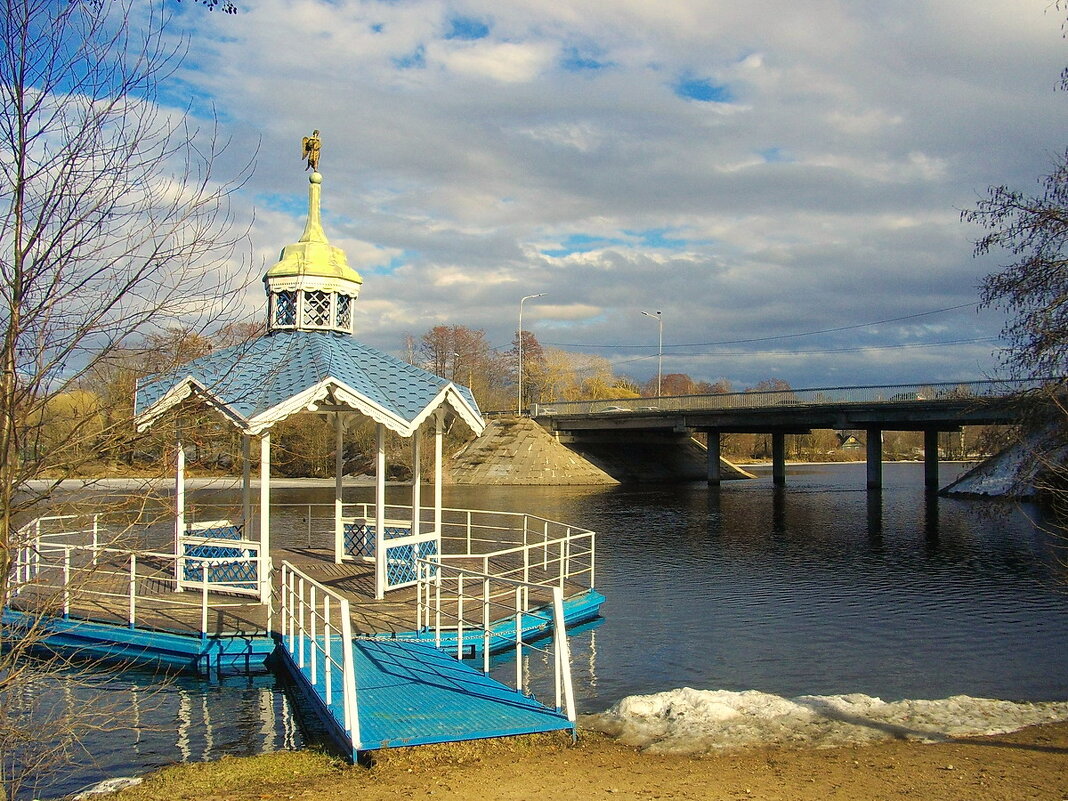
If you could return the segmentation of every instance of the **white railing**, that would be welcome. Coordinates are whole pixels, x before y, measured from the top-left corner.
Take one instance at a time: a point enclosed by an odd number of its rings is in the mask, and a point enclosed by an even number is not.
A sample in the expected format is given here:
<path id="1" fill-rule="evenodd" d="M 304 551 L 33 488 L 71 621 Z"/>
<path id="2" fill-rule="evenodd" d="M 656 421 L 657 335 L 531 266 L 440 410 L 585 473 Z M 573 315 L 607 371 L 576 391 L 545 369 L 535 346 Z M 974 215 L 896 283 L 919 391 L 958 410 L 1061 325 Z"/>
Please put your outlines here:
<path id="1" fill-rule="evenodd" d="M 171 612 L 177 609 L 198 609 L 198 623 L 190 626 L 205 639 L 212 633 L 208 625 L 214 611 L 260 606 L 257 602 L 224 602 L 209 593 L 258 594 L 242 586 L 248 579 L 220 580 L 208 577 L 231 564 L 239 567 L 254 564 L 258 582 L 269 581 L 271 563 L 266 555 L 236 558 L 180 556 L 169 553 L 101 545 L 112 540 L 97 516 L 71 515 L 39 518 L 20 529 L 12 573 L 14 580 L 12 592 L 17 608 L 40 613 L 124 622 L 133 629 L 151 612 Z M 178 579 L 188 565 L 202 580 Z M 184 587 L 198 592 L 196 600 L 189 600 L 189 593 L 178 593 Z M 272 630 L 272 613 L 268 608 L 265 631 Z M 181 621 L 169 614 L 168 628 Z M 89 521 L 79 526 L 75 521 Z M 88 613 L 90 603 L 95 613 Z"/>
<path id="2" fill-rule="evenodd" d="M 334 533 L 334 505 L 318 503 L 277 503 L 271 502 L 272 530 L 280 526 L 289 528 L 295 531 L 298 523 L 303 534 L 304 545 L 309 548 L 317 545 L 324 546 L 332 544 Z M 241 519 L 241 508 L 232 504 L 208 505 L 191 504 L 184 510 L 188 529 L 198 525 L 210 525 L 210 522 L 196 522 L 201 514 L 216 516 L 223 512 L 230 519 Z M 259 503 L 254 501 L 250 505 L 250 519 L 243 524 L 243 531 L 246 539 L 257 540 L 259 536 Z"/>
<path id="3" fill-rule="evenodd" d="M 593 531 L 525 513 L 449 508 L 444 508 L 441 521 L 442 558 L 446 560 L 465 560 L 468 566 L 496 576 L 546 586 L 554 585 L 567 590 L 568 584 L 593 588 L 596 578 L 596 535 Z M 374 503 L 344 504 L 345 515 L 373 520 L 375 515 Z M 412 520 L 411 506 L 386 505 L 384 517 L 391 520 Z M 422 507 L 420 511 L 421 531 L 432 531 L 435 527 L 433 507 Z"/>
<path id="4" fill-rule="evenodd" d="M 311 578 L 287 561 L 281 563 L 281 629 L 282 642 L 295 665 L 317 690 L 321 691 L 328 707 L 340 707 L 342 724 L 355 752 L 360 748 L 358 713 L 349 601 Z"/>
<path id="5" fill-rule="evenodd" d="M 455 637 L 455 657 L 462 661 L 465 649 L 480 641 L 483 673 L 490 675 L 490 654 L 512 645 L 515 650 L 514 688 L 522 693 L 524 686 L 524 655 L 533 652 L 543 653 L 552 660 L 554 670 L 555 706 L 571 723 L 577 719 L 571 672 L 570 650 L 565 621 L 562 589 L 505 578 L 427 559 L 421 559 L 417 599 L 419 630 L 433 631 L 435 648 L 447 647 Z M 526 631 L 530 624 L 551 634 L 551 649 L 538 646 Z M 528 612 L 531 595 L 549 595 L 548 603 L 539 603 L 536 611 Z"/>
<path id="6" fill-rule="evenodd" d="M 453 508 L 442 508 L 441 529 L 443 555 L 450 559 L 479 558 L 479 568 L 484 572 L 546 585 L 595 587 L 596 581 L 596 535 L 593 531 L 527 513 Z M 335 508 L 333 503 L 272 504 L 272 509 L 294 510 L 300 519 L 289 521 L 291 527 L 300 524 L 302 538 L 308 547 L 333 548 L 335 533 Z M 363 519 L 373 525 L 377 518 L 374 503 L 345 503 L 342 507 L 343 520 Z M 410 527 L 412 512 L 411 505 L 387 504 L 384 509 L 387 528 L 398 526 Z M 420 535 L 434 536 L 436 529 L 433 506 L 420 508 Z M 250 524 L 254 529 L 259 516 L 253 512 Z M 195 519 L 196 510 L 188 510 L 187 519 Z M 251 530 L 245 529 L 245 537 L 256 540 Z M 272 522 L 272 527 L 285 524 L 279 519 Z M 218 516 L 219 508 L 214 506 L 211 515 Z"/>

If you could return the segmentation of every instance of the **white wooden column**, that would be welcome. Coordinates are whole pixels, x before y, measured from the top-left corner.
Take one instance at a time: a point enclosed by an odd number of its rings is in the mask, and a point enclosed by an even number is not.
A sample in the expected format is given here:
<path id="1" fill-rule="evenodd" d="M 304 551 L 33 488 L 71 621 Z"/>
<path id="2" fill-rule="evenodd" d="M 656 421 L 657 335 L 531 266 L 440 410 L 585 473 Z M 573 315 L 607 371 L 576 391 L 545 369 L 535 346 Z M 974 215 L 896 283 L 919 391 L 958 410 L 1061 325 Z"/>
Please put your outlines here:
<path id="1" fill-rule="evenodd" d="M 179 582 L 182 570 L 182 549 L 181 540 L 185 533 L 185 458 L 184 445 L 180 420 L 176 421 L 175 436 L 176 447 L 175 468 L 175 513 L 174 536 L 175 572 L 175 590 L 180 591 Z"/>
<path id="2" fill-rule="evenodd" d="M 260 438 L 260 451 L 259 524 L 260 528 L 259 536 L 261 563 L 265 570 L 270 563 L 270 430 L 263 432 Z M 261 580 L 261 602 L 269 605 L 271 598 L 272 579 L 268 576 L 266 580 Z"/>
<path id="3" fill-rule="evenodd" d="M 440 408 L 435 415 L 435 436 L 434 449 L 435 471 L 434 502 L 434 522 L 435 530 L 440 539 L 442 530 L 442 488 L 443 484 L 442 465 L 444 423 L 443 418 L 443 412 Z"/>
<path id="4" fill-rule="evenodd" d="M 251 540 L 252 532 L 251 491 L 251 438 L 248 434 L 242 433 L 242 508 L 243 538 Z"/>
<path id="5" fill-rule="evenodd" d="M 385 454 L 385 428 L 383 424 L 376 423 L 376 473 L 375 496 L 375 547 L 376 599 L 380 600 L 384 598 L 386 579 L 385 506 L 386 461 Z"/>
<path id="6" fill-rule="evenodd" d="M 335 417 L 335 470 L 334 527 L 334 561 L 337 565 L 342 562 L 344 551 L 344 535 L 342 519 L 343 511 L 343 426 L 341 412 L 336 412 Z"/>
<path id="7" fill-rule="evenodd" d="M 418 429 L 413 436 L 412 455 L 413 460 L 412 479 L 412 511 L 411 534 L 416 537 L 420 532 L 421 484 L 421 452 L 422 430 Z"/>

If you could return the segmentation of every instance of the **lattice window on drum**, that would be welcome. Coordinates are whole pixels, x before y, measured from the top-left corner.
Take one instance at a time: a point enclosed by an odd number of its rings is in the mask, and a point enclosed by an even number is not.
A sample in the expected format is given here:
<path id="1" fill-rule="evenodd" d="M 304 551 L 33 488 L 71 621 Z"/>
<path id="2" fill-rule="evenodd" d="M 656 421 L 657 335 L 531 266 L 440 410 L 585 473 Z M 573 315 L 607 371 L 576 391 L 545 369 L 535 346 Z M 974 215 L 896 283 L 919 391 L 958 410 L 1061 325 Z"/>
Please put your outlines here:
<path id="1" fill-rule="evenodd" d="M 284 291 L 273 294 L 273 311 L 272 324 L 276 326 L 294 326 L 296 323 L 296 293 L 292 291 Z"/>
<path id="2" fill-rule="evenodd" d="M 316 327 L 329 327 L 330 321 L 331 294 L 323 291 L 304 291 L 303 296 L 303 310 L 302 325 Z"/>
<path id="3" fill-rule="evenodd" d="M 338 295 L 336 305 L 336 327 L 343 330 L 351 332 L 352 328 L 352 299 L 344 295 Z"/>

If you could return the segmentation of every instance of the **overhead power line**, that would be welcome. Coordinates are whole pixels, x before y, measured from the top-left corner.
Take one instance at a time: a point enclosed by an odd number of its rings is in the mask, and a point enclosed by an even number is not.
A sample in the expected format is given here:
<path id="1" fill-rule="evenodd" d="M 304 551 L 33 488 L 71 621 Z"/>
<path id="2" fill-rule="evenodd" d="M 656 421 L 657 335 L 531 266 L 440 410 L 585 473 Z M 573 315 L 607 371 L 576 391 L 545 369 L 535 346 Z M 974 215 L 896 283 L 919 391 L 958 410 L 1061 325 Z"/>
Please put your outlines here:
<path id="1" fill-rule="evenodd" d="M 870 322 L 795 333 L 753 338 L 694 343 L 664 344 L 665 351 L 669 348 L 702 347 L 744 344 L 796 338 L 858 329 L 895 322 L 899 322 L 967 308 L 976 308 L 977 303 L 966 303 L 949 307 Z M 553 347 L 563 347 L 621 349 L 625 348 L 634 349 L 657 348 L 656 344 L 595 344 L 573 343 L 541 343 Z"/>
<path id="2" fill-rule="evenodd" d="M 677 357 L 726 357 L 787 356 L 819 355 L 890 350 L 923 348 L 991 342 L 997 341 L 997 337 L 978 338 L 916 343 L 904 343 L 892 345 L 876 345 L 841 348 L 801 350 L 794 351 L 780 350 L 711 351 L 705 352 L 668 354 Z M 655 358 L 655 354 L 612 362 L 616 365 L 628 364 Z"/>

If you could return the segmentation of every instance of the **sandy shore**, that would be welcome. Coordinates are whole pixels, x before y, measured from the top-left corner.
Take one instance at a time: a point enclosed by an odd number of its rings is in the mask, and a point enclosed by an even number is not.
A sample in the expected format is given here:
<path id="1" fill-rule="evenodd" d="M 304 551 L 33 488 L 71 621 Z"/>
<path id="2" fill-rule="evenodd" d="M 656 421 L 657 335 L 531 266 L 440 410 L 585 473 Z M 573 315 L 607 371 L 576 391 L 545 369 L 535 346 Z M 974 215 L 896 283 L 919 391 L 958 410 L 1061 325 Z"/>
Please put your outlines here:
<path id="1" fill-rule="evenodd" d="M 125 801 L 180 801 L 184 799 L 359 799 L 365 801 L 426 798 L 470 801 L 474 799 L 673 799 L 803 801 L 902 799 L 992 801 L 1024 799 L 1068 800 L 1068 722 L 1029 728 L 1012 734 L 954 740 L 937 744 L 897 741 L 875 745 L 822 749 L 757 748 L 695 757 L 644 754 L 598 734 L 584 733 L 576 746 L 560 736 L 544 736 L 384 751 L 371 768 L 346 766 L 310 752 L 285 753 L 168 768 L 118 796 Z"/>

